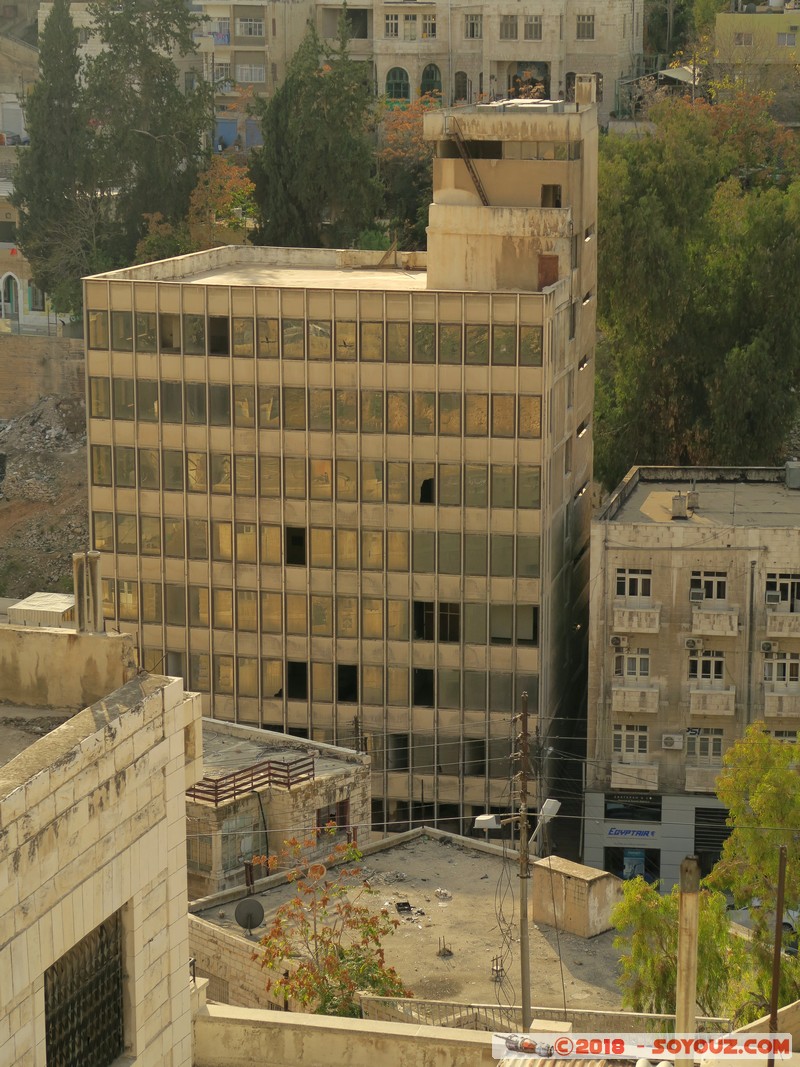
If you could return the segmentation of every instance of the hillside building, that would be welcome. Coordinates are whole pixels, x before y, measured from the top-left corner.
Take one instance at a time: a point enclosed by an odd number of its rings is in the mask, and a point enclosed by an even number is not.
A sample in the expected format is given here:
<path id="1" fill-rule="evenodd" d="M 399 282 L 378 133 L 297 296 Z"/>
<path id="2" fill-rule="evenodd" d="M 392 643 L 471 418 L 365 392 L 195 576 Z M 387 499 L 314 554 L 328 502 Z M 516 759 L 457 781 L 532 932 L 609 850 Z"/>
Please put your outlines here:
<path id="1" fill-rule="evenodd" d="M 512 719 L 525 690 L 543 725 L 577 712 L 587 596 L 596 268 L 597 123 L 595 106 L 521 101 L 429 114 L 425 129 L 436 151 L 427 261 L 426 255 L 244 247 L 222 248 L 96 276 L 85 281 L 91 513 L 93 544 L 102 554 L 105 616 L 138 637 L 144 667 L 181 675 L 202 697 L 207 715 L 358 748 L 362 737 L 371 752 L 377 824 L 450 820 L 463 829 L 475 813 L 507 805 Z"/>
<path id="2" fill-rule="evenodd" d="M 627 878 L 640 873 L 668 888 L 678 880 L 680 863 L 687 854 L 699 855 L 704 875 L 716 861 L 727 832 L 725 811 L 714 792 L 724 753 L 751 722 L 763 720 L 772 735 L 795 743 L 800 722 L 800 551 L 796 533 L 800 520 L 800 465 L 790 464 L 785 468 L 634 468 L 592 523 L 587 779 L 584 862 Z"/>

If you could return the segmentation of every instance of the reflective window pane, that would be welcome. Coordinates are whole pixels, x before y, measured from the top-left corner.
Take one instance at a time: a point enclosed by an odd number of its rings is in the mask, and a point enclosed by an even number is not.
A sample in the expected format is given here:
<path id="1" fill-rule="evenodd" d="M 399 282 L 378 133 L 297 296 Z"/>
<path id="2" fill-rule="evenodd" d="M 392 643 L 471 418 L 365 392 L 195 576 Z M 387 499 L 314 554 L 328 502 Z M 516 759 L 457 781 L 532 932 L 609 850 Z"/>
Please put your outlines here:
<path id="1" fill-rule="evenodd" d="M 284 319 L 282 323 L 283 359 L 305 359 L 305 323 L 303 319 Z"/>
<path id="2" fill-rule="evenodd" d="M 333 564 L 333 546 L 332 529 L 312 526 L 310 532 L 310 566 L 315 567 L 331 568 Z"/>
<path id="3" fill-rule="evenodd" d="M 491 568 L 490 572 L 492 576 L 513 577 L 513 559 L 514 539 L 513 535 L 497 534 L 492 534 L 490 539 L 491 561 Z"/>
<path id="4" fill-rule="evenodd" d="M 287 387 L 283 391 L 283 409 L 284 427 L 288 430 L 306 430 L 306 397 L 305 388 Z"/>
<path id="5" fill-rule="evenodd" d="M 336 390 L 335 395 L 336 421 L 336 432 L 358 432 L 358 409 L 357 392 L 353 390 Z"/>
<path id="6" fill-rule="evenodd" d="M 383 489 L 383 479 L 384 469 L 382 460 L 365 460 L 361 461 L 361 499 L 365 502 L 382 502 L 384 494 Z"/>
<path id="7" fill-rule="evenodd" d="M 338 360 L 353 361 L 356 359 L 356 323 L 351 321 L 337 321 L 335 325 L 335 339 L 336 343 L 335 358 Z"/>
<path id="8" fill-rule="evenodd" d="M 332 500 L 333 471 L 333 463 L 331 459 L 309 459 L 309 486 L 311 499 Z"/>
<path id="9" fill-rule="evenodd" d="M 535 509 L 540 507 L 541 485 L 541 469 L 537 466 L 526 466 L 522 465 L 518 467 L 517 492 L 517 508 Z"/>
<path id="10" fill-rule="evenodd" d="M 361 330 L 361 361 L 383 362 L 383 322 L 362 322 L 360 326 Z"/>
<path id="11" fill-rule="evenodd" d="M 333 597 L 327 596 L 313 595 L 311 599 L 311 633 L 315 636 L 333 636 Z"/>
<path id="12" fill-rule="evenodd" d="M 465 405 L 465 414 L 464 419 L 466 436 L 488 436 L 488 395 L 468 393 L 464 397 Z"/>
<path id="13" fill-rule="evenodd" d="M 492 464 L 491 469 L 491 501 L 492 507 L 505 508 L 514 508 L 514 466 Z"/>
<path id="14" fill-rule="evenodd" d="M 494 325 L 492 329 L 492 364 L 497 365 L 511 366 L 516 365 L 516 327 L 511 325 Z"/>
<path id="15" fill-rule="evenodd" d="M 387 362 L 394 362 L 407 363 L 409 359 L 409 323 L 388 322 L 386 328 Z"/>
<path id="16" fill-rule="evenodd" d="M 539 577 L 540 557 L 540 539 L 538 535 L 519 535 L 517 539 L 517 577 Z"/>
<path id="17" fill-rule="evenodd" d="M 475 576 L 483 576 L 487 574 L 487 554 L 488 538 L 486 533 L 466 533 L 464 540 L 464 571 L 466 575 Z"/>
<path id="18" fill-rule="evenodd" d="M 435 325 L 431 323 L 415 323 L 413 327 L 413 362 L 418 363 L 431 364 L 435 363 L 436 335 Z"/>
<path id="19" fill-rule="evenodd" d="M 255 388 L 250 385 L 235 385 L 233 400 L 233 420 L 234 426 L 250 428 L 255 427 Z"/>
<path id="20" fill-rule="evenodd" d="M 358 464 L 356 460 L 337 460 L 336 467 L 336 499 L 342 501 L 356 501 L 358 497 Z"/>
<path id="21" fill-rule="evenodd" d="M 323 360 L 331 360 L 331 322 L 326 320 L 309 320 L 308 325 L 308 359 Z"/>
<path id="22" fill-rule="evenodd" d="M 312 388 L 309 393 L 309 429 L 313 431 L 330 431 L 332 427 L 332 397 L 330 389 Z"/>
<path id="23" fill-rule="evenodd" d="M 439 364 L 462 364 L 462 328 L 460 324 L 439 324 Z"/>
<path id="24" fill-rule="evenodd" d="M 461 393 L 439 393 L 439 434 L 450 436 L 461 436 Z"/>
<path id="25" fill-rule="evenodd" d="M 520 437 L 527 438 L 541 438 L 541 396 L 519 396 L 519 429 Z"/>
<path id="26" fill-rule="evenodd" d="M 438 493 L 439 504 L 445 506 L 461 506 L 461 479 L 462 469 L 460 464 L 439 464 Z"/>
<path id="27" fill-rule="evenodd" d="M 356 569 L 358 564 L 358 531 L 339 528 L 336 532 L 336 567 L 343 569 Z"/>
<path id="28" fill-rule="evenodd" d="M 261 455 L 260 460 L 260 479 L 259 492 L 262 497 L 276 498 L 281 495 L 281 470 L 279 457 Z"/>
<path id="29" fill-rule="evenodd" d="M 464 469 L 464 502 L 466 506 L 486 507 L 488 503 L 488 488 L 487 465 L 466 463 Z"/>
<path id="30" fill-rule="evenodd" d="M 376 390 L 363 390 L 361 394 L 361 433 L 383 433 L 383 410 L 384 396 L 383 392 Z"/>
<path id="31" fill-rule="evenodd" d="M 301 499 L 306 499 L 306 459 L 299 457 L 288 457 L 285 459 L 284 472 L 285 481 L 284 490 L 286 498 Z"/>
<path id="32" fill-rule="evenodd" d="M 361 604 L 362 612 L 362 637 L 366 639 L 384 639 L 383 625 L 384 600 L 376 598 L 362 598 Z"/>
<path id="33" fill-rule="evenodd" d="M 261 592 L 261 625 L 265 633 L 281 633 L 283 628 L 282 619 L 282 598 L 280 592 Z"/>
<path id="34" fill-rule="evenodd" d="M 414 392 L 413 397 L 413 434 L 434 434 L 436 417 L 435 404 L 435 394 L 431 392 Z"/>
<path id="35" fill-rule="evenodd" d="M 409 503 L 409 463 L 390 461 L 387 464 L 387 498 L 389 502 L 405 504 Z"/>
<path id="36" fill-rule="evenodd" d="M 265 386 L 259 385 L 258 390 L 259 418 L 259 425 L 261 429 L 280 429 L 280 414 L 279 391 L 278 386 Z"/>
<path id="37" fill-rule="evenodd" d="M 508 395 L 492 395 L 492 435 L 496 437 L 513 437 L 515 433 L 515 397 Z"/>
<path id="38" fill-rule="evenodd" d="M 445 574 L 461 574 L 461 534 L 456 532 L 439 531 L 439 561 L 438 572 Z"/>
<path id="39" fill-rule="evenodd" d="M 405 641 L 409 639 L 409 606 L 406 600 L 387 600 L 386 610 L 387 620 L 387 637 L 391 640 L 401 640 Z"/>
<path id="40" fill-rule="evenodd" d="M 408 434 L 410 425 L 409 412 L 409 406 L 410 398 L 408 392 L 394 392 L 390 391 L 387 395 L 387 434 Z"/>
<path id="41" fill-rule="evenodd" d="M 235 459 L 235 490 L 237 494 L 247 496 L 254 496 L 256 491 L 256 460 L 254 455 L 236 454 Z"/>
<path id="42" fill-rule="evenodd" d="M 257 318 L 257 355 L 262 358 L 278 358 L 280 353 L 279 344 L 279 324 L 277 318 Z"/>
<path id="43" fill-rule="evenodd" d="M 409 568 L 409 535 L 408 531 L 387 530 L 387 568 L 391 571 L 407 572 Z"/>
<path id="44" fill-rule="evenodd" d="M 383 570 L 383 530 L 361 530 L 361 565 L 363 570 Z"/>
<path id="45" fill-rule="evenodd" d="M 413 571 L 419 573 L 433 573 L 435 569 L 435 533 L 431 531 L 413 531 Z"/>
<path id="46" fill-rule="evenodd" d="M 211 493 L 230 495 L 232 486 L 231 471 L 231 459 L 230 455 L 213 453 L 210 457 L 210 475 Z"/>
<path id="47" fill-rule="evenodd" d="M 336 638 L 358 638 L 358 598 L 346 596 L 336 596 Z"/>
<path id="48" fill-rule="evenodd" d="M 183 350 L 186 355 L 205 355 L 206 350 L 205 341 L 205 316 L 196 314 L 184 314 L 183 319 Z"/>
<path id="49" fill-rule="evenodd" d="M 254 323 L 252 318 L 248 317 L 234 317 L 232 325 L 233 339 L 233 352 L 235 356 L 254 356 Z"/>
<path id="50" fill-rule="evenodd" d="M 539 326 L 521 326 L 519 338 L 519 361 L 522 366 L 542 367 L 542 342 L 543 328 Z"/>
<path id="51" fill-rule="evenodd" d="M 489 331 L 487 325 L 466 325 L 466 344 L 465 363 L 469 365 L 488 365 L 488 339 Z"/>
<path id="52" fill-rule="evenodd" d="M 143 555 L 155 556 L 161 554 L 161 525 L 158 516 L 142 515 L 140 519 L 140 550 Z"/>

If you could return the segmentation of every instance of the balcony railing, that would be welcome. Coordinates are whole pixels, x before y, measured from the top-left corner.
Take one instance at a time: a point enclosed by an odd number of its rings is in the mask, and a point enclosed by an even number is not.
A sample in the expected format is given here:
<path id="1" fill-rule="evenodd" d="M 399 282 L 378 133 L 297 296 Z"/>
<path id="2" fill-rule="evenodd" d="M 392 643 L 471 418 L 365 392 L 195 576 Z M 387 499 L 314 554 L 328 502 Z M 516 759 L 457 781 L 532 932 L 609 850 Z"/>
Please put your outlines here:
<path id="1" fill-rule="evenodd" d="M 641 790 L 648 791 L 654 791 L 658 789 L 659 768 L 657 764 L 650 764 L 616 761 L 611 764 L 611 780 L 610 787 L 611 791 Z"/>
<path id="2" fill-rule="evenodd" d="M 620 714 L 657 713 L 659 704 L 659 690 L 657 686 L 613 685 L 612 690 L 612 712 L 616 715 Z"/>
<path id="3" fill-rule="evenodd" d="M 691 715 L 733 715 L 735 711 L 735 701 L 736 691 L 734 687 L 724 689 L 702 688 L 690 688 L 689 695 L 689 710 Z"/>
<path id="4" fill-rule="evenodd" d="M 793 638 L 800 638 L 800 612 L 781 611 L 767 608 L 767 638 L 778 638 L 782 637 Z"/>
<path id="5" fill-rule="evenodd" d="M 215 45 L 230 45 L 230 32 L 212 32 L 210 35 Z"/>
<path id="6" fill-rule="evenodd" d="M 661 604 L 629 605 L 623 602 L 616 602 L 613 609 L 613 629 L 618 632 L 625 633 L 659 633 Z"/>
<path id="7" fill-rule="evenodd" d="M 706 604 L 693 607 L 692 616 L 692 634 L 714 636 L 731 637 L 738 635 L 739 619 L 739 613 L 737 608 L 715 607 Z"/>
<path id="8" fill-rule="evenodd" d="M 686 766 L 685 770 L 685 788 L 687 792 L 714 793 L 715 789 L 716 780 L 722 768 L 709 766 L 699 767 Z"/>
<path id="9" fill-rule="evenodd" d="M 312 755 L 291 761 L 266 760 L 239 771 L 217 778 L 205 777 L 195 786 L 186 791 L 190 799 L 204 801 L 215 806 L 267 787 L 274 787 L 290 790 L 294 786 L 306 781 L 315 780 L 315 764 Z"/>
<path id="10" fill-rule="evenodd" d="M 785 689 L 774 689 L 765 693 L 764 700 L 764 712 L 765 718 L 793 718 L 800 717 L 800 692 L 795 692 Z"/>

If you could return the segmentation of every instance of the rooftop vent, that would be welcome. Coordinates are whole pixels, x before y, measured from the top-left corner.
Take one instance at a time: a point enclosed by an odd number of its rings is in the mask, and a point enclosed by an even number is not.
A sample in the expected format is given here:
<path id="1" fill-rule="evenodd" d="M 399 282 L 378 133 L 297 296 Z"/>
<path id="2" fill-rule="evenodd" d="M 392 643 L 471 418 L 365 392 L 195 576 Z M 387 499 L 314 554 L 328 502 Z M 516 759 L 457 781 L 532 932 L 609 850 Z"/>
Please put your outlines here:
<path id="1" fill-rule="evenodd" d="M 796 461 L 790 461 L 785 464 L 785 483 L 787 488 L 795 490 L 800 489 L 800 462 Z"/>
<path id="2" fill-rule="evenodd" d="M 677 493 L 672 498 L 672 520 L 686 520 L 688 517 L 688 495 Z"/>

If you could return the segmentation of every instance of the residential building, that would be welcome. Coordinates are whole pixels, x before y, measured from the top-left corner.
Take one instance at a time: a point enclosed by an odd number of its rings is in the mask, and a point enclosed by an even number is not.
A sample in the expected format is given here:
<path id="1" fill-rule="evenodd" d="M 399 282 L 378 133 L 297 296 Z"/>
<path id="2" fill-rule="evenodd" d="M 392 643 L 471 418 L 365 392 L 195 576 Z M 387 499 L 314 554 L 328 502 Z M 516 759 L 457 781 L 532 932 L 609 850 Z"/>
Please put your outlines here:
<path id="1" fill-rule="evenodd" d="M 476 4 L 449 4 L 435 0 L 421 7 L 413 1 L 375 0 L 370 4 L 346 8 L 353 29 L 352 54 L 373 61 L 376 91 L 392 100 L 412 100 L 422 93 L 439 92 L 446 104 L 506 98 L 531 89 L 544 98 L 575 100 L 576 75 L 595 74 L 599 120 L 606 123 L 613 108 L 618 79 L 638 72 L 643 51 L 643 6 L 640 0 L 607 0 L 603 3 L 580 0 L 546 0 L 534 9 L 524 11 L 501 0 L 483 0 Z M 334 38 L 341 6 L 328 0 L 316 0 L 317 28 L 324 39 Z"/>
<path id="2" fill-rule="evenodd" d="M 351 843 L 361 847 L 369 841 L 371 818 L 370 757 L 345 748 L 287 738 L 285 734 L 208 719 L 203 724 L 203 779 L 187 793 L 187 830 L 189 897 L 194 900 L 246 882 L 245 861 L 264 855 L 288 858 L 287 840 L 301 841 L 301 855 L 307 859 L 328 855 L 338 844 Z"/>
<path id="3" fill-rule="evenodd" d="M 725 811 L 714 792 L 724 753 L 751 722 L 763 720 L 772 736 L 795 742 L 800 724 L 800 549 L 796 535 L 800 520 L 800 465 L 788 464 L 786 468 L 634 468 L 592 522 L 589 687 L 584 862 L 627 878 L 640 873 L 668 888 L 678 880 L 680 861 L 688 854 L 698 854 L 705 874 L 717 859 L 727 832 Z"/>
<path id="4" fill-rule="evenodd" d="M 0 625 L 0 989 L 0 1063 L 5 1067 L 61 1063 L 127 1063 L 150 1067 L 189 1067 L 193 1063 L 185 855 L 185 790 L 200 776 L 200 705 L 198 696 L 185 693 L 181 681 L 137 672 L 131 636 Z M 18 751 L 19 724 L 44 717 L 66 720 L 46 736 L 28 735 L 28 745 Z"/>
<path id="5" fill-rule="evenodd" d="M 714 51 L 711 73 L 721 84 L 723 94 L 733 86 L 752 92 L 768 92 L 771 96 L 770 111 L 780 121 L 793 126 L 800 124 L 800 106 L 797 101 L 800 84 L 797 67 L 800 36 L 800 9 L 793 3 L 771 3 L 757 6 L 734 0 L 730 10 L 718 14 L 715 22 Z"/>
<path id="6" fill-rule="evenodd" d="M 593 105 L 519 101 L 426 115 L 426 134 L 436 145 L 427 255 L 233 246 L 96 276 L 85 281 L 91 536 L 102 555 L 104 610 L 116 626 L 137 634 L 145 668 L 183 675 L 213 717 L 353 747 L 361 734 L 371 750 L 376 823 L 446 820 L 469 826 L 472 813 L 507 807 L 513 718 L 525 690 L 544 731 L 579 707 L 587 601 L 596 269 L 596 110 Z"/>

